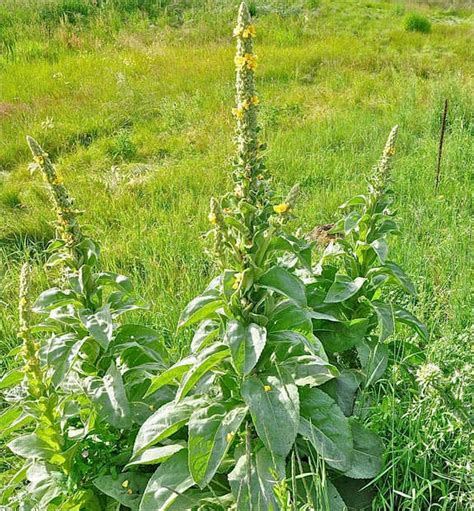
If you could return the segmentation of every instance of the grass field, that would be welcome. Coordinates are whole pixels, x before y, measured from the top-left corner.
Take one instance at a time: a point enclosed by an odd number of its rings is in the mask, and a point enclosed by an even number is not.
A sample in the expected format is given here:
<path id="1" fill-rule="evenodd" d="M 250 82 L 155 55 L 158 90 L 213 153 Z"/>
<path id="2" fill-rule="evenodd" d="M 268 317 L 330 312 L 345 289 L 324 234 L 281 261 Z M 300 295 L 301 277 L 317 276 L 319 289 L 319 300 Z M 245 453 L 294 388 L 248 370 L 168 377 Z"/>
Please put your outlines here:
<path id="1" fill-rule="evenodd" d="M 428 376 L 418 373 L 402 359 L 394 360 L 390 377 L 379 384 L 390 390 L 388 397 L 371 403 L 373 425 L 385 436 L 387 448 L 386 471 L 377 482 L 382 492 L 373 509 L 411 510 L 436 509 L 474 509 L 469 497 L 472 474 L 470 425 L 458 412 L 472 400 L 472 183 L 474 163 L 474 64 L 471 41 L 474 35 L 474 15 L 467 2 L 297 1 L 254 1 L 256 11 L 259 94 L 262 102 L 260 118 L 267 147 L 267 162 L 279 191 L 300 181 L 303 193 L 296 213 L 306 229 L 332 221 L 340 202 L 365 189 L 365 178 L 378 158 L 391 125 L 401 125 L 394 174 L 394 189 L 403 232 L 395 245 L 393 259 L 400 262 L 417 284 L 419 298 L 409 305 L 430 329 L 430 342 L 422 348 L 433 371 Z M 209 198 L 230 187 L 230 161 L 233 149 L 233 46 L 231 35 L 236 5 L 229 1 L 148 2 L 144 1 L 104 2 L 102 6 L 82 0 L 40 2 L 7 0 L 0 5 L 0 335 L 0 350 L 3 356 L 16 345 L 16 299 L 19 267 L 28 252 L 35 262 L 35 287 L 44 285 L 42 250 L 53 235 L 53 216 L 41 178 L 28 172 L 29 155 L 25 135 L 35 136 L 57 163 L 93 237 L 102 241 L 104 267 L 129 275 L 150 307 L 145 318 L 161 331 L 176 357 L 188 346 L 188 335 L 174 335 L 180 309 L 204 287 L 213 271 L 204 252 Z M 442 112 L 445 98 L 449 105 L 439 190 L 435 191 L 435 170 Z M 416 11 L 432 22 L 431 33 L 405 30 L 406 15 Z M 6 452 L 0 468 L 9 474 L 10 463 Z M 0 368 L 15 362 L 2 357 Z M 407 340 L 400 332 L 394 342 Z"/>

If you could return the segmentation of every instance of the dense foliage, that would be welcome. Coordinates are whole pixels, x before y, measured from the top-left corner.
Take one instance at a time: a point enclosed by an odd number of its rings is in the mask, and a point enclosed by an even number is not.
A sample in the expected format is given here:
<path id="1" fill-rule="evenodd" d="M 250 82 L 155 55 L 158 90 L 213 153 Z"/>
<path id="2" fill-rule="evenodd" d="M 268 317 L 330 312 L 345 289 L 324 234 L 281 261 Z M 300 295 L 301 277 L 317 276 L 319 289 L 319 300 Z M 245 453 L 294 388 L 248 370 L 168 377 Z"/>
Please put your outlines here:
<path id="1" fill-rule="evenodd" d="M 220 271 L 203 293 L 190 302 L 181 315 L 179 329 L 195 326 L 190 355 L 171 365 L 158 334 L 146 326 L 118 323 L 122 313 L 143 307 L 127 277 L 100 270 L 98 245 L 83 234 L 72 202 L 48 156 L 33 139 L 28 139 L 35 163 L 49 185 L 57 215 L 58 238 L 50 244 L 48 267 L 54 267 L 57 285 L 40 294 L 31 310 L 44 318 L 38 323 L 30 318 L 27 264 L 22 273 L 20 300 L 20 365 L 0 381 L 10 405 L 1 416 L 1 425 L 14 435 L 8 447 L 26 463 L 3 494 L 3 501 L 14 509 L 110 510 L 122 507 L 144 511 L 172 509 L 225 509 L 250 510 L 367 508 L 373 496 L 371 481 L 382 471 L 383 443 L 361 420 L 365 390 L 381 377 L 387 365 L 390 338 L 398 322 L 406 324 L 425 337 L 425 327 L 385 291 L 393 285 L 412 295 L 415 288 L 402 269 L 388 258 L 388 237 L 399 232 L 390 207 L 390 167 L 398 128 L 393 128 L 382 156 L 372 173 L 367 193 L 353 198 L 343 205 L 344 216 L 328 231 L 333 241 L 323 250 L 289 228 L 299 188 L 295 185 L 286 198 L 277 198 L 264 163 L 257 121 L 258 101 L 253 80 L 258 61 L 252 50 L 255 29 L 246 6 L 242 4 L 234 35 L 237 41 L 236 68 L 236 154 L 233 174 L 234 190 L 211 202 L 210 212 L 212 255 Z"/>

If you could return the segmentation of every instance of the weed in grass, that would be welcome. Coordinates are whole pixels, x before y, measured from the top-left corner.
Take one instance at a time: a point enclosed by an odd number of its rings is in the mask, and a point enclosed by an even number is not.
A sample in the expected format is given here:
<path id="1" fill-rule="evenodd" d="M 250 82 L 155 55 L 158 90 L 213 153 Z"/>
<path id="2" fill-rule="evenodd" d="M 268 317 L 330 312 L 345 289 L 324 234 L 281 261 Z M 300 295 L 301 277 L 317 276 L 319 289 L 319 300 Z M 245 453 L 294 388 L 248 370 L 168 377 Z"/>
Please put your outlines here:
<path id="1" fill-rule="evenodd" d="M 14 43 L 14 55 L 1 52 L 0 61 L 2 84 L 0 165 L 2 194 L 20 197 L 22 209 L 0 204 L 1 349 L 4 354 L 16 345 L 16 292 L 19 270 L 26 249 L 34 248 L 34 266 L 41 264 L 47 238 L 51 238 L 50 214 L 42 184 L 27 174 L 24 134 L 32 131 L 50 150 L 84 212 L 83 221 L 95 238 L 101 239 L 103 265 L 116 272 L 130 274 L 152 311 L 132 313 L 132 318 L 159 327 L 174 361 L 190 342 L 186 331 L 172 337 L 181 307 L 202 289 L 214 271 L 198 235 L 205 230 L 208 200 L 229 184 L 220 167 L 230 148 L 230 124 L 226 106 L 230 100 L 230 51 L 227 44 L 232 14 L 232 3 L 189 2 L 182 29 L 170 29 L 165 15 L 148 18 L 145 10 L 119 10 L 126 2 L 109 2 L 67 27 L 68 32 L 80 31 L 82 48 L 69 47 L 60 27 L 38 21 L 36 2 L 5 0 L 0 7 L 2 37 Z M 407 347 L 407 339 L 449 378 L 473 359 L 465 347 L 470 341 L 471 308 L 470 259 L 472 203 L 469 199 L 472 137 L 472 104 L 468 34 L 471 29 L 470 8 L 464 1 L 452 16 L 441 1 L 423 6 L 423 14 L 437 23 L 428 48 L 394 22 L 393 4 L 379 3 L 368 19 L 364 2 L 322 1 L 317 13 L 297 10 L 306 16 L 303 31 L 296 15 L 282 18 L 276 9 L 259 10 L 260 82 L 263 108 L 297 103 L 300 109 L 286 112 L 265 129 L 267 163 L 272 170 L 276 192 L 298 179 L 302 184 L 297 215 L 305 230 L 334 221 L 334 209 L 346 196 L 364 191 L 360 171 L 377 158 L 377 148 L 368 141 L 380 141 L 394 120 L 402 125 L 393 188 L 402 233 L 392 244 L 392 254 L 416 279 L 418 299 L 403 299 L 403 308 L 413 308 L 430 325 L 431 339 L 426 345 L 400 329 L 393 339 Z M 378 480 L 379 493 L 373 509 L 469 509 L 469 431 L 446 433 L 443 408 L 427 401 L 418 414 L 438 436 L 447 435 L 427 457 L 416 428 L 406 429 L 411 416 L 402 416 L 419 390 L 415 381 L 416 365 L 400 380 L 394 379 L 383 400 L 369 393 L 365 403 L 373 405 L 367 424 L 385 439 L 388 472 Z M 133 140 L 139 149 L 136 159 L 155 166 L 139 193 L 115 193 L 111 199 L 100 177 L 114 164 L 108 152 L 109 141 L 119 129 L 124 113 L 134 120 Z M 190 94 L 200 96 L 183 134 L 173 126 L 166 135 L 156 118 L 159 101 L 185 103 Z M 433 193 L 433 176 L 439 132 L 441 103 L 449 97 L 450 113 L 446 134 L 445 169 L 439 193 Z M 2 450 L 0 487 L 10 480 L 19 462 Z M 134 62 L 126 71 L 128 96 L 116 93 L 116 72 L 124 72 L 123 61 Z M 44 274 L 37 269 L 33 272 L 32 295 L 47 287 Z M 44 132 L 39 124 L 48 117 L 54 118 L 55 129 Z M 15 366 L 15 358 L 2 356 L 2 369 Z M 302 84 L 299 78 L 311 70 L 314 61 L 318 71 Z M 395 364 L 401 365 L 405 357 L 398 350 Z M 85 144 L 72 139 L 85 132 Z M 400 463 L 390 464 L 392 450 Z M 30 48 L 44 48 L 30 57 Z M 385 376 L 374 387 L 385 385 Z"/>
<path id="2" fill-rule="evenodd" d="M 429 20 L 424 16 L 418 13 L 411 13 L 406 16 L 405 21 L 405 28 L 407 31 L 414 32 L 427 33 L 431 32 L 431 24 Z"/>

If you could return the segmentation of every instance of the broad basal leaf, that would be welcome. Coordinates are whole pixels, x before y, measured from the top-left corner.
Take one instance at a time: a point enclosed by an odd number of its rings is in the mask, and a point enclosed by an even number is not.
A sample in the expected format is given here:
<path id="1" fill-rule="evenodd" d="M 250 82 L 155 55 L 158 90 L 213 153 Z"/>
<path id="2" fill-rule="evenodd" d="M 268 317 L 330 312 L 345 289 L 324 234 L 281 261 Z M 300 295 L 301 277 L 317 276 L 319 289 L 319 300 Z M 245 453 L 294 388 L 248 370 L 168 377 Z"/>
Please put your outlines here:
<path id="1" fill-rule="evenodd" d="M 255 324 L 245 325 L 239 321 L 235 320 L 230 320 L 227 325 L 225 340 L 230 348 L 233 364 L 236 370 L 240 374 L 247 375 L 255 366 L 265 346 L 267 333 L 265 328 Z"/>
<path id="2" fill-rule="evenodd" d="M 80 339 L 74 334 L 65 334 L 58 336 L 52 337 L 47 344 L 46 351 L 47 364 L 52 370 L 52 382 L 54 386 L 58 386 L 67 374 L 73 367 L 77 359 L 82 346 L 84 342 L 84 339 Z"/>
<path id="3" fill-rule="evenodd" d="M 222 306 L 223 302 L 220 298 L 218 291 L 215 289 L 209 289 L 201 295 L 192 300 L 185 308 L 181 315 L 178 327 L 183 328 L 190 325 L 205 319 L 210 319 L 214 312 Z"/>
<path id="4" fill-rule="evenodd" d="M 345 275 L 337 275 L 335 281 L 329 289 L 324 302 L 327 303 L 337 303 L 342 302 L 350 298 L 356 294 L 361 288 L 367 279 L 362 277 L 358 277 L 353 280 L 349 277 Z"/>
<path id="5" fill-rule="evenodd" d="M 41 293 L 33 307 L 33 311 L 39 313 L 44 313 L 50 310 L 70 304 L 81 304 L 77 296 L 72 290 L 62 290 L 58 288 L 51 288 Z"/>
<path id="6" fill-rule="evenodd" d="M 289 331 L 312 332 L 312 325 L 311 316 L 308 310 L 302 308 L 297 304 L 289 300 L 285 300 L 277 305 L 271 317 L 267 328 L 269 332 L 285 331 Z"/>
<path id="7" fill-rule="evenodd" d="M 278 266 L 274 266 L 261 276 L 257 285 L 271 289 L 293 300 L 300 305 L 306 306 L 306 298 L 305 287 L 303 283 L 300 279 L 283 268 Z"/>
<path id="8" fill-rule="evenodd" d="M 265 447 L 259 447 L 256 453 L 254 447 L 249 455 L 243 453 L 237 460 L 235 467 L 228 477 L 232 492 L 237 503 L 237 510 L 268 511 L 279 511 L 280 507 L 275 496 L 275 485 L 285 478 L 285 462 L 284 458 L 268 451 Z"/>
<path id="9" fill-rule="evenodd" d="M 294 357 L 288 358 L 284 364 L 284 367 L 289 370 L 293 377 L 296 385 L 301 386 L 307 385 L 311 387 L 320 385 L 338 376 L 339 372 L 336 367 L 316 355 L 301 355 Z"/>
<path id="10" fill-rule="evenodd" d="M 7 444 L 7 447 L 16 455 L 24 458 L 31 459 L 50 460 L 55 454 L 55 452 L 48 443 L 38 437 L 34 432 L 30 434 L 27 434 L 17 437 Z"/>
<path id="11" fill-rule="evenodd" d="M 380 331 L 379 336 L 379 341 L 382 342 L 394 333 L 395 328 L 393 307 L 390 303 L 386 303 L 379 301 L 374 301 L 370 303 L 377 315 L 379 326 Z"/>
<path id="12" fill-rule="evenodd" d="M 270 451 L 281 456 L 286 456 L 291 449 L 297 435 L 299 422 L 299 397 L 297 387 L 290 374 L 282 368 L 279 372 L 263 374 L 249 377 L 243 381 L 241 389 L 242 396 L 249 408 L 255 428 L 259 437 Z"/>
<path id="13" fill-rule="evenodd" d="M 150 386 L 146 392 L 145 397 L 152 394 L 165 385 L 174 384 L 179 384 L 180 381 L 183 375 L 192 367 L 196 360 L 195 356 L 189 356 L 179 361 L 158 375 L 152 378 Z"/>
<path id="14" fill-rule="evenodd" d="M 326 351 L 335 352 L 343 352 L 361 343 L 365 336 L 368 328 L 369 322 L 366 318 L 361 318 L 348 321 L 342 321 L 337 323 L 333 322 L 324 322 L 323 324 L 315 326 L 315 334 L 322 341 Z"/>
<path id="15" fill-rule="evenodd" d="M 131 411 L 129 402 L 127 398 L 121 374 L 117 369 L 114 363 L 112 362 L 106 374 L 103 378 L 90 378 L 87 383 L 89 393 L 92 399 L 100 409 L 101 414 L 101 418 L 104 417 L 108 423 L 117 428 L 122 429 L 129 429 L 133 426 L 131 415 Z"/>
<path id="16" fill-rule="evenodd" d="M 90 313 L 85 309 L 79 312 L 82 323 L 92 337 L 98 342 L 102 348 L 106 351 L 113 336 L 113 321 L 110 309 L 108 305 L 106 305 L 94 313 Z"/>
<path id="17" fill-rule="evenodd" d="M 364 378 L 361 372 L 357 370 L 343 370 L 338 377 L 324 384 L 322 388 L 328 395 L 334 399 L 343 412 L 346 417 L 348 417 L 352 415 L 357 392 Z"/>
<path id="18" fill-rule="evenodd" d="M 379 436 L 365 428 L 354 420 L 350 421 L 352 431 L 353 441 L 353 453 L 350 471 L 345 472 L 345 476 L 356 479 L 368 479 L 376 477 L 380 472 L 382 468 L 382 458 L 384 450 L 383 444 Z"/>
<path id="19" fill-rule="evenodd" d="M 183 441 L 182 443 L 173 443 L 166 445 L 158 447 L 151 447 L 145 450 L 140 454 L 134 458 L 131 462 L 127 464 L 125 468 L 136 465 L 156 465 L 165 461 L 172 456 L 178 452 L 187 447 Z"/>
<path id="20" fill-rule="evenodd" d="M 106 475 L 100 476 L 93 481 L 94 486 L 102 492 L 121 504 L 126 507 L 137 511 L 145 488 L 149 479 L 149 475 L 136 472 L 123 472 L 115 475 Z"/>
<path id="21" fill-rule="evenodd" d="M 232 403 L 217 403 L 198 409 L 192 413 L 189 423 L 189 468 L 195 483 L 203 488 L 210 482 L 222 461 L 247 412 L 247 407 L 242 405 L 236 405 Z"/>
<path id="22" fill-rule="evenodd" d="M 193 337 L 191 344 L 191 350 L 194 354 L 209 343 L 216 338 L 219 333 L 219 322 L 212 320 L 205 320 L 200 324 Z"/>
<path id="23" fill-rule="evenodd" d="M 198 354 L 194 363 L 192 366 L 183 378 L 176 394 L 176 401 L 178 401 L 185 397 L 199 381 L 203 377 L 224 359 L 230 355 L 228 347 L 221 343 L 217 343 L 210 346 Z"/>
<path id="24" fill-rule="evenodd" d="M 335 476 L 331 481 L 350 510 L 365 510 L 369 508 L 376 493 L 375 487 L 370 484 L 372 480 L 362 479 L 353 479 L 343 476 Z"/>
<path id="25" fill-rule="evenodd" d="M 169 510 L 178 497 L 194 485 L 188 466 L 188 453 L 187 449 L 183 449 L 161 464 L 150 479 L 144 493 L 139 509 L 139 511 L 165 511 Z"/>
<path id="26" fill-rule="evenodd" d="M 145 421 L 138 433 L 135 442 L 132 462 L 136 456 L 149 447 L 172 435 L 187 423 L 194 410 L 207 404 L 205 400 L 196 396 L 188 397 L 177 403 L 173 401 L 163 406 Z"/>
<path id="27" fill-rule="evenodd" d="M 332 467 L 338 470 L 344 471 L 350 469 L 353 444 L 352 434 L 349 422 L 333 399 L 317 388 L 300 388 L 300 396 L 301 418 L 299 428 L 299 433 L 310 441 L 320 456 Z"/>

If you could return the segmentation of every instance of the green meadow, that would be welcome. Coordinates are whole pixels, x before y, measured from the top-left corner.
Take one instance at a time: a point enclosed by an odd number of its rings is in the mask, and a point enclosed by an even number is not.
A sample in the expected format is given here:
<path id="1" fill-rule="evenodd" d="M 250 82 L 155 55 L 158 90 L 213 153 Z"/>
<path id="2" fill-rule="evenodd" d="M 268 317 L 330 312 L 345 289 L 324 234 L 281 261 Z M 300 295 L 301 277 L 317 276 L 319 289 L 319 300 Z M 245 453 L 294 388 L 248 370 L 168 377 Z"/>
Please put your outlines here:
<path id="1" fill-rule="evenodd" d="M 302 191 L 295 213 L 305 232 L 334 221 L 340 203 L 366 189 L 366 179 L 380 155 L 391 126 L 400 125 L 393 174 L 393 189 L 402 232 L 393 245 L 391 258 L 404 268 L 416 284 L 417 296 L 404 304 L 426 323 L 431 336 L 426 344 L 407 330 L 399 330 L 391 341 L 397 346 L 386 378 L 379 382 L 366 405 L 371 427 L 385 438 L 385 469 L 376 482 L 380 491 L 373 510 L 472 510 L 472 427 L 468 420 L 473 381 L 472 246 L 474 143 L 474 12 L 467 2 L 407 2 L 339 0 L 260 0 L 250 3 L 258 33 L 255 42 L 258 57 L 257 80 L 261 137 L 267 143 L 266 162 L 277 190 L 283 194 L 297 181 Z M 44 250 L 54 234 L 54 215 L 43 178 L 28 169 L 31 158 L 25 136 L 35 137 L 54 160 L 80 211 L 87 234 L 101 242 L 103 267 L 129 276 L 149 308 L 133 315 L 158 329 L 176 360 L 188 349 L 191 330 L 175 333 L 180 312 L 189 300 L 202 291 L 215 272 L 205 252 L 210 198 L 231 189 L 234 122 L 231 111 L 234 104 L 233 28 L 237 3 L 226 0 L 153 1 L 149 0 L 4 0 L 0 5 L 0 364 L 2 372 L 18 363 L 9 354 L 16 346 L 19 267 L 27 257 L 33 262 L 33 294 L 46 287 Z M 448 109 L 439 187 L 434 186 L 444 100 L 448 99 Z M 0 450 L 0 487 L 13 475 L 16 465 L 7 449 Z M 431 23 L 430 31 L 411 29 L 407 19 L 415 12 Z"/>

